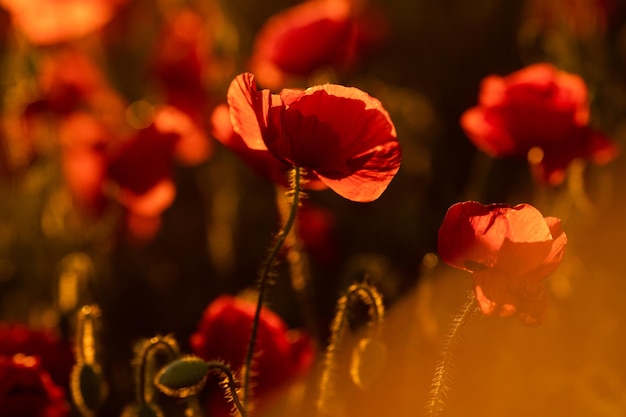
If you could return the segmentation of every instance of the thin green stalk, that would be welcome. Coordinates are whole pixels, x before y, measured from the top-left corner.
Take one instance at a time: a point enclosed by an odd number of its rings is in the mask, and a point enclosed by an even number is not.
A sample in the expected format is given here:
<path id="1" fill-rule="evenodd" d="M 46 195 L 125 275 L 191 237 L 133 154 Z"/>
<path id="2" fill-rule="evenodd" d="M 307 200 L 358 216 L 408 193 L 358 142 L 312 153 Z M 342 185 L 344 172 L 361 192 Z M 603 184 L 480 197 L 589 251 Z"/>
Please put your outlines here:
<path id="1" fill-rule="evenodd" d="M 458 342 L 460 337 L 461 331 L 474 315 L 477 310 L 477 305 L 475 296 L 473 291 L 470 292 L 467 300 L 459 312 L 453 319 L 450 331 L 445 339 L 441 354 L 441 358 L 436 368 L 432 381 L 431 398 L 427 405 L 427 417 L 436 417 L 440 416 L 444 408 L 444 403 L 449 387 L 449 382 L 451 378 L 451 373 L 453 365 L 453 354 L 454 348 Z"/>
<path id="2" fill-rule="evenodd" d="M 271 274 L 276 264 L 276 257 L 280 250 L 283 246 L 286 238 L 294 225 L 301 195 L 301 168 L 294 165 L 292 181 L 293 199 L 289 215 L 285 223 L 277 235 L 275 243 L 263 264 L 259 277 L 259 290 L 257 304 L 253 320 L 251 335 L 247 351 L 243 373 L 243 406 L 247 410 L 249 402 L 250 371 L 254 354 L 260 315 L 267 287 L 270 281 Z"/>

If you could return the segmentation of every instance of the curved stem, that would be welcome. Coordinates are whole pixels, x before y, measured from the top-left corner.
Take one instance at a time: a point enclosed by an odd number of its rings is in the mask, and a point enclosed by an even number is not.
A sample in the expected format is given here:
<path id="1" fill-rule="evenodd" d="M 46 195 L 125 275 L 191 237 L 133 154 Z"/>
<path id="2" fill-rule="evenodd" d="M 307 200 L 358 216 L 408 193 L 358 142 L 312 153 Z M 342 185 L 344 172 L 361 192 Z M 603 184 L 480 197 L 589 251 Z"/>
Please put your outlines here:
<path id="1" fill-rule="evenodd" d="M 77 361 L 89 365 L 95 364 L 96 360 L 96 328 L 95 330 L 96 325 L 95 321 L 100 317 L 100 308 L 95 304 L 83 306 L 80 310 L 77 319 L 76 349 Z"/>
<path id="2" fill-rule="evenodd" d="M 453 363 L 453 351 L 459 339 L 461 331 L 474 315 L 477 310 L 477 305 L 475 295 L 473 291 L 471 291 L 466 302 L 462 307 L 460 311 L 453 319 L 451 329 L 444 342 L 441 354 L 441 358 L 436 368 L 432 381 L 431 398 L 427 405 L 427 416 L 432 417 L 436 417 L 440 415 L 444 408 L 444 402 L 449 386 L 448 384 L 451 378 L 451 370 Z"/>
<path id="3" fill-rule="evenodd" d="M 240 400 L 238 395 L 236 391 L 236 384 L 235 379 L 229 367 L 223 363 L 217 362 L 209 362 L 209 371 L 217 370 L 224 374 L 228 381 L 228 387 L 230 391 L 230 395 L 237 409 L 242 417 L 247 417 L 247 413 L 244 406 Z"/>
<path id="4" fill-rule="evenodd" d="M 376 288 L 367 283 L 358 283 L 350 286 L 347 291 L 347 294 L 339 298 L 337 302 L 337 311 L 331 324 L 331 337 L 326 350 L 323 372 L 321 378 L 319 395 L 317 403 L 318 410 L 322 411 L 326 411 L 329 396 L 332 390 L 331 378 L 335 363 L 335 358 L 339 344 L 343 336 L 347 321 L 349 308 L 356 297 L 368 307 L 368 313 L 369 317 L 368 326 L 373 327 L 374 337 L 378 337 L 379 332 L 384 318 L 384 306 L 382 301 L 382 297 Z"/>
<path id="5" fill-rule="evenodd" d="M 155 349 L 163 348 L 174 358 L 178 356 L 179 354 L 178 348 L 175 342 L 168 337 L 163 338 L 158 336 L 156 336 L 144 342 L 138 352 L 139 366 L 137 367 L 136 376 L 137 404 L 144 404 L 152 402 L 152 389 L 148 388 L 145 383 L 148 378 L 146 377 L 147 371 L 151 369 L 148 365 L 152 352 Z"/>
<path id="6" fill-rule="evenodd" d="M 259 291 L 257 304 L 253 320 L 251 335 L 244 364 L 243 376 L 243 400 L 244 408 L 246 408 L 249 402 L 250 370 L 254 353 L 258 326 L 266 290 L 269 283 L 271 274 L 274 268 L 276 261 L 276 257 L 283 245 L 287 236 L 291 230 L 294 224 L 301 195 L 301 168 L 294 165 L 292 181 L 293 199 L 289 215 L 284 225 L 278 233 L 275 242 L 263 264 L 259 277 Z"/>

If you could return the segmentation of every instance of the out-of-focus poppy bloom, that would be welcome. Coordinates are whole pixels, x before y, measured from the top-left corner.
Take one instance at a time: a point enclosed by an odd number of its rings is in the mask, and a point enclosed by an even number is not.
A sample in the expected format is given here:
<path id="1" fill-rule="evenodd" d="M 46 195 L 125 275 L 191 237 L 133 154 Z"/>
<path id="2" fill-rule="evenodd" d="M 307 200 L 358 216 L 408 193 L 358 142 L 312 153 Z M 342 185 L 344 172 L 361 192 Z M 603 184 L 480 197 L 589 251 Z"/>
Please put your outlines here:
<path id="1" fill-rule="evenodd" d="M 17 354 L 29 356 L 35 356 L 39 359 L 37 366 L 46 370 L 50 375 L 56 384 L 65 387 L 69 385 L 69 377 L 74 361 L 74 356 L 72 352 L 72 347 L 67 343 L 61 340 L 59 336 L 51 330 L 34 330 L 25 325 L 16 323 L 0 323 L 0 355 L 9 358 Z M 4 410 L 1 406 L 0 410 Z"/>
<path id="2" fill-rule="evenodd" d="M 106 206 L 106 198 L 103 192 L 103 185 L 106 181 L 107 169 L 107 158 L 106 149 L 111 140 L 111 135 L 101 123 L 88 113 L 77 112 L 60 119 L 58 131 L 61 148 L 61 163 L 66 184 L 75 202 L 82 212 L 99 215 Z"/>
<path id="3" fill-rule="evenodd" d="M 156 111 L 154 123 L 158 130 L 162 132 L 170 132 L 178 135 L 179 139 L 176 143 L 174 150 L 176 160 L 185 165 L 195 165 L 206 161 L 210 156 L 212 152 L 212 145 L 204 131 L 204 129 L 185 112 L 173 106 L 166 105 L 161 107 Z"/>
<path id="4" fill-rule="evenodd" d="M 118 200 L 128 211 L 128 225 L 132 233 L 137 237 L 144 239 L 151 238 L 159 228 L 161 213 L 173 202 L 176 192 L 175 184 L 172 179 L 172 167 L 176 149 L 181 139 L 181 135 L 176 126 L 171 124 L 171 110 L 165 109 L 165 121 L 161 117 L 161 111 L 157 110 L 154 121 L 148 127 L 139 130 L 131 137 L 109 152 L 107 171 L 107 178 L 115 184 L 117 188 L 112 192 Z"/>
<path id="5" fill-rule="evenodd" d="M 253 393 L 258 402 L 258 407 L 263 409 L 263 401 L 273 392 L 287 385 L 310 369 L 314 354 L 312 344 L 307 334 L 294 330 L 288 330 L 285 324 L 278 315 L 264 307 L 261 312 L 256 344 L 257 354 L 252 375 Z M 243 366 L 250 337 L 250 332 L 256 307 L 255 303 L 230 296 L 220 296 L 206 308 L 195 332 L 190 339 L 190 345 L 194 354 L 206 360 L 220 359 L 228 363 L 233 370 L 238 370 Z M 210 414 L 216 417 L 227 417 L 232 407 L 223 397 L 223 391 L 216 388 L 209 388 L 209 404 Z"/>
<path id="6" fill-rule="evenodd" d="M 98 114 L 100 119 L 116 130 L 120 128 L 125 119 L 126 103 L 110 84 L 96 62 L 81 51 L 70 47 L 63 47 L 45 55 L 39 62 L 37 77 L 39 94 L 35 101 L 27 105 L 24 112 L 27 120 L 44 112 L 48 112 L 60 116 L 79 110 L 89 110 Z"/>
<path id="7" fill-rule="evenodd" d="M 441 259 L 451 266 L 471 272 L 477 301 L 484 314 L 506 317 L 516 315 L 527 325 L 536 325 L 542 321 L 546 313 L 548 298 L 542 281 L 557 269 L 564 255 L 567 238 L 560 225 L 560 218 L 545 217 L 535 208 L 527 204 L 512 206 L 501 204 L 484 205 L 471 201 L 456 204 L 448 209 L 438 234 L 438 249 Z"/>
<path id="8" fill-rule="evenodd" d="M 337 253 L 336 242 L 332 236 L 335 224 L 333 215 L 331 211 L 325 208 L 313 205 L 310 201 L 306 200 L 299 209 L 298 214 L 297 232 L 304 248 L 309 255 L 315 260 L 317 264 L 326 265 L 330 265 L 337 259 Z"/>
<path id="9" fill-rule="evenodd" d="M 245 73 L 236 77 L 231 84 L 227 94 L 234 131 L 239 134 L 249 148 L 257 150 L 268 150 L 277 158 L 287 164 L 304 168 L 341 196 L 354 201 L 367 202 L 378 199 L 400 168 L 401 152 L 392 121 L 380 102 L 357 88 L 329 84 L 312 87 L 304 91 L 285 89 L 278 95 L 271 94 L 269 90 L 257 91 L 253 74 Z"/>
<path id="10" fill-rule="evenodd" d="M 361 51 L 371 47 L 381 40 L 386 32 L 386 22 L 379 13 L 368 13 L 370 10 L 349 0 L 310 0 L 280 12 L 269 19 L 257 35 L 250 64 L 251 71 L 257 75 L 261 83 L 272 88 L 284 85 L 289 77 L 307 77 L 317 70 L 326 67 L 340 69 L 351 65 L 358 57 Z"/>
<path id="11" fill-rule="evenodd" d="M 208 54 L 210 50 L 208 32 L 205 28 L 203 18 L 198 14 L 188 9 L 184 9 L 168 17 L 157 45 L 154 60 L 154 71 L 165 88 L 169 103 L 183 109 L 179 101 L 187 101 L 183 94 L 203 95 L 203 78 L 209 58 Z"/>
<path id="12" fill-rule="evenodd" d="M 579 76 L 560 71 L 548 64 L 535 64 L 505 77 L 493 75 L 486 77 L 482 82 L 478 106 L 467 110 L 461 117 L 461 125 L 470 139 L 477 148 L 494 157 L 527 156 L 533 165 L 537 181 L 556 186 L 563 182 L 568 165 L 575 159 L 587 159 L 599 164 L 606 163 L 615 158 L 618 152 L 616 145 L 603 134 L 589 126 L 589 108 L 587 88 L 584 82 Z"/>
<path id="13" fill-rule="evenodd" d="M 612 13 L 617 9 L 617 2 L 614 0 L 562 0 L 547 2 L 540 0 L 532 0 L 527 3 L 527 8 L 526 13 L 531 24 L 544 31 L 559 30 L 565 29 L 569 35 L 570 34 L 580 39 L 585 39 L 590 37 L 604 34 L 612 17 Z"/>
<path id="14" fill-rule="evenodd" d="M 0 5 L 7 9 L 11 15 L 13 24 L 20 30 L 31 43 L 39 45 L 51 45 L 83 37 L 99 30 L 112 19 L 118 6 L 126 0 L 0 0 Z"/>
<path id="15" fill-rule="evenodd" d="M 173 161 L 177 158 L 187 163 L 196 163 L 206 149 L 203 145 L 204 136 L 189 119 L 187 115 L 170 106 L 164 106 L 156 110 L 152 121 L 144 128 L 136 130 L 127 138 L 119 138 L 94 116 L 88 113 L 78 112 L 67 115 L 59 122 L 59 135 L 61 142 L 61 160 L 67 185 L 79 207 L 91 213 L 100 213 L 106 204 L 108 198 L 113 198 L 124 207 L 128 229 L 133 236 L 145 240 L 152 238 L 159 229 L 161 213 L 170 206 L 175 197 L 176 188 L 172 179 Z"/>
<path id="16" fill-rule="evenodd" d="M 14 417 L 65 417 L 70 415 L 70 409 L 65 397 L 65 391 L 54 383 L 47 372 L 42 368 L 40 360 L 36 357 L 22 354 L 17 354 L 10 357 L 6 356 L 0 356 L 0 409 L 3 415 Z"/>
<path id="17" fill-rule="evenodd" d="M 209 61 L 210 41 L 209 32 L 205 27 L 205 23 L 201 15 L 188 9 L 184 9 L 169 16 L 157 45 L 153 65 L 155 73 L 164 91 L 165 101 L 170 106 L 183 112 L 187 117 L 171 112 L 161 115 L 162 120 L 168 115 L 172 125 L 177 124 L 184 139 L 178 147 L 184 147 L 184 152 L 177 152 L 183 155 L 182 161 L 189 164 L 195 164 L 205 161 L 211 153 L 212 145 L 204 131 L 204 122 L 207 118 L 208 95 L 204 85 L 205 74 Z"/>
<path id="18" fill-rule="evenodd" d="M 126 104 L 120 96 L 109 84 L 106 78 L 91 59 L 74 48 L 65 47 L 56 49 L 46 54 L 38 61 L 37 84 L 37 95 L 33 97 L 22 97 L 25 102 L 17 104 L 19 108 L 23 109 L 21 118 L 14 133 L 7 138 L 11 147 L 20 146 L 28 161 L 56 149 L 57 144 L 50 140 L 56 136 L 49 134 L 63 129 L 64 119 L 74 119 L 73 113 L 85 114 L 90 113 L 95 115 L 106 130 L 120 134 L 128 129 L 125 119 Z M 77 142 L 70 139 L 65 145 Z M 78 142 L 86 143 L 82 138 Z M 73 138 L 79 134 L 71 134 Z M 72 120 L 69 124 L 76 124 Z"/>

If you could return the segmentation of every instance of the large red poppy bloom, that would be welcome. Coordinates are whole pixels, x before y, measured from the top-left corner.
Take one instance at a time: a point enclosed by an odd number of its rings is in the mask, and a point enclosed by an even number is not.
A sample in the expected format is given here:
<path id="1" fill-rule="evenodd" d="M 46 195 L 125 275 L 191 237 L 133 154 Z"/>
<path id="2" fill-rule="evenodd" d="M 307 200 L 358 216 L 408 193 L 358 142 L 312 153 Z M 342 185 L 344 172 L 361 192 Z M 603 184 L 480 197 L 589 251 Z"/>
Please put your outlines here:
<path id="1" fill-rule="evenodd" d="M 587 89 L 584 82 L 579 76 L 560 71 L 548 64 L 535 64 L 505 77 L 493 75 L 486 77 L 482 82 L 479 98 L 479 105 L 466 111 L 461 117 L 461 125 L 476 147 L 493 157 L 521 156 L 526 157 L 531 149 L 535 148 L 539 150 L 532 159 L 536 167 L 537 180 L 552 185 L 558 185 L 564 180 L 567 167 L 573 160 L 580 158 L 590 160 L 596 163 L 605 163 L 615 158 L 617 151 L 616 145 L 605 136 L 589 126 L 589 109 Z"/>
<path id="2" fill-rule="evenodd" d="M 312 87 L 304 91 L 285 89 L 278 95 L 271 94 L 269 90 L 258 91 L 252 74 L 244 73 L 235 78 L 228 91 L 228 102 L 234 131 L 240 135 L 249 149 L 268 150 L 278 159 L 288 164 L 305 168 L 340 195 L 353 201 L 366 202 L 373 201 L 379 197 L 399 170 L 401 153 L 394 126 L 387 112 L 379 101 L 356 88 L 329 84 Z"/>
<path id="3" fill-rule="evenodd" d="M 454 204 L 448 211 L 438 232 L 438 251 L 442 260 L 452 266 L 472 273 L 476 297 L 481 310 L 485 315 L 496 315 L 504 317 L 516 315 L 527 325 L 537 325 L 545 316 L 548 299 L 542 281 L 557 269 L 564 254 L 567 238 L 560 226 L 560 219 L 552 217 L 544 218 L 538 210 L 527 204 L 512 206 L 501 204 L 484 205 L 470 201 Z"/>
<path id="4" fill-rule="evenodd" d="M 287 384 L 310 369 L 314 355 L 311 342 L 307 335 L 295 330 L 289 330 L 280 317 L 270 310 L 264 307 L 261 312 L 256 344 L 257 355 L 252 380 L 254 388 L 254 394 L 262 408 L 264 399 L 275 390 Z M 190 345 L 194 354 L 206 360 L 220 359 L 228 363 L 233 370 L 238 370 L 243 366 L 250 337 L 250 332 L 256 307 L 255 303 L 239 298 L 228 296 L 220 296 L 207 307 L 195 333 L 190 337 Z M 209 389 L 209 406 L 211 415 L 218 417 L 226 417 L 230 415 L 231 405 L 227 403 L 221 390 Z"/>

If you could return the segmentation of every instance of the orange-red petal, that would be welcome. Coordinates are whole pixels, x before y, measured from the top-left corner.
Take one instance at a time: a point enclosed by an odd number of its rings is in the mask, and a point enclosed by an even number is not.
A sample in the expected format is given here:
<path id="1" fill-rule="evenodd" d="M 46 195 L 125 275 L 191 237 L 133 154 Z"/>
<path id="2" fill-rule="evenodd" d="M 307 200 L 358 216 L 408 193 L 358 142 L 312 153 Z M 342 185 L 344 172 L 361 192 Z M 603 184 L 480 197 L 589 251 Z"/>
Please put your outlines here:
<path id="1" fill-rule="evenodd" d="M 280 115 L 281 127 L 278 135 L 266 137 L 266 145 L 274 155 L 293 164 L 312 170 L 325 183 L 337 193 L 348 199 L 365 202 L 375 200 L 386 188 L 399 169 L 401 158 L 401 151 L 397 141 L 395 128 L 388 114 L 379 101 L 360 90 L 355 88 L 328 84 L 310 88 L 298 95 L 289 90 L 281 94 L 282 100 L 290 103 Z"/>

